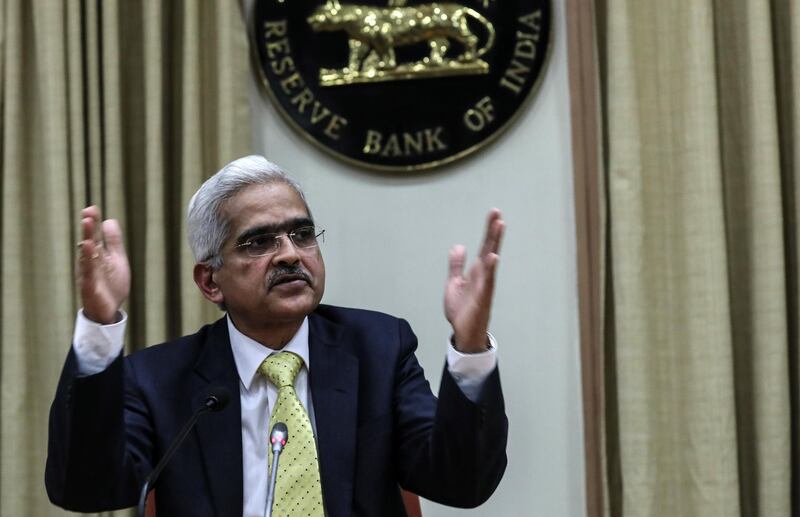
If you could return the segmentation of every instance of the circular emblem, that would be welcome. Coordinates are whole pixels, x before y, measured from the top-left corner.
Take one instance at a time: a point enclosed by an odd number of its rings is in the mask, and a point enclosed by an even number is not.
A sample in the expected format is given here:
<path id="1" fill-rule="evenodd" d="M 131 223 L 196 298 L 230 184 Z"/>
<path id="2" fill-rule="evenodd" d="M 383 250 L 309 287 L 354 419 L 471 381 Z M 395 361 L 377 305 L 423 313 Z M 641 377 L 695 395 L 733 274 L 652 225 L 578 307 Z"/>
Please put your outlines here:
<path id="1" fill-rule="evenodd" d="M 316 144 L 340 158 L 371 168 L 385 170 L 416 170 L 438 166 L 470 154 L 494 139 L 511 123 L 540 80 L 549 54 L 552 20 L 551 0 L 463 0 L 455 3 L 396 0 L 257 0 L 254 10 L 252 33 L 260 73 L 269 93 L 288 122 Z"/>

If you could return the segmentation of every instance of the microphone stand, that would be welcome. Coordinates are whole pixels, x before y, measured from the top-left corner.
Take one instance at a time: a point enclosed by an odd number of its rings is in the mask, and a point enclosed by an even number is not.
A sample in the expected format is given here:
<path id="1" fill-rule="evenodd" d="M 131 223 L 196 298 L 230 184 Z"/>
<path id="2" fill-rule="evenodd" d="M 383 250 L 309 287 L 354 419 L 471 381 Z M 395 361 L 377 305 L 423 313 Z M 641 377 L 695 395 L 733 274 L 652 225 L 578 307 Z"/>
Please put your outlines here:
<path id="1" fill-rule="evenodd" d="M 200 416 L 208 412 L 217 411 L 221 410 L 227 403 L 229 396 L 227 390 L 221 391 L 218 395 L 211 394 L 205 401 L 203 406 L 197 410 L 187 422 L 173 441 L 167 451 L 147 478 L 141 490 L 140 495 L 137 512 L 138 517 L 145 517 L 147 495 L 161 472 L 178 449 L 194 426 Z"/>
<path id="2" fill-rule="evenodd" d="M 272 466 L 270 472 L 265 512 L 265 517 L 271 517 L 277 476 L 279 457 L 288 439 L 288 430 L 286 425 L 282 422 L 278 422 L 273 427 L 270 437 L 270 441 L 272 445 L 273 457 Z"/>

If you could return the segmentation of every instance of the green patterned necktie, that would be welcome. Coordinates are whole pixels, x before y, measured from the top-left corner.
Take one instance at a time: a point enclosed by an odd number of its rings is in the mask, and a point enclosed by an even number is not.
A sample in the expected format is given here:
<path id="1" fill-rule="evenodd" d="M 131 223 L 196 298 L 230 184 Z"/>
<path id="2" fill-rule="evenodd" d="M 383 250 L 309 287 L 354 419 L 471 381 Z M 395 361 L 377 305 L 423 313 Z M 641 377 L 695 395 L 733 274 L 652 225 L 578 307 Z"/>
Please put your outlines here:
<path id="1" fill-rule="evenodd" d="M 284 422 L 288 428 L 288 441 L 280 457 L 274 498 L 273 517 L 302 516 L 324 517 L 320 476 L 315 439 L 308 414 L 298 398 L 294 386 L 294 380 L 303 363 L 302 357 L 290 352 L 280 352 L 265 359 L 259 368 L 260 373 L 268 378 L 279 390 L 275 406 L 272 411 L 269 426 L 269 430 L 278 422 Z M 272 452 L 270 447 L 269 458 L 270 469 L 272 464 Z"/>

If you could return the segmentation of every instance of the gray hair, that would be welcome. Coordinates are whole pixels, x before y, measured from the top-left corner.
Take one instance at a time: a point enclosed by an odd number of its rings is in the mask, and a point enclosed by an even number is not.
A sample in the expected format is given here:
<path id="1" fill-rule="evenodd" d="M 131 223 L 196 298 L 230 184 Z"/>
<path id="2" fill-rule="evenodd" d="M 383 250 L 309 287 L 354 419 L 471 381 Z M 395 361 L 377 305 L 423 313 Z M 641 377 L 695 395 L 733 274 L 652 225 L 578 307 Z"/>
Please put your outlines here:
<path id="1" fill-rule="evenodd" d="M 310 216 L 311 214 L 300 185 L 278 166 L 259 155 L 250 155 L 236 160 L 228 164 L 204 182 L 189 202 L 187 213 L 187 230 L 189 243 L 196 262 L 209 264 L 214 270 L 222 267 L 223 261 L 220 251 L 229 235 L 230 223 L 221 215 L 225 202 L 248 186 L 278 183 L 286 184 L 296 191 L 303 201 Z"/>

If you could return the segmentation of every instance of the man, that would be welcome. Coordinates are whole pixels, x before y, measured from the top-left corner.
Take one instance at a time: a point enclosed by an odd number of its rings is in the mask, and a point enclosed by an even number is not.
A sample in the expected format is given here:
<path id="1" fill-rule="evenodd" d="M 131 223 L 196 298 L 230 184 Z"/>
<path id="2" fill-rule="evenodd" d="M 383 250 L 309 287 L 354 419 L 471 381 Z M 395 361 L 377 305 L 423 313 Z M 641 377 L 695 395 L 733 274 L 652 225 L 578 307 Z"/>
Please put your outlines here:
<path id="1" fill-rule="evenodd" d="M 196 259 L 194 279 L 204 297 L 225 310 L 227 316 L 191 335 L 122 358 L 125 315 L 119 310 L 129 293 L 130 273 L 117 222 L 103 221 L 96 206 L 83 209 L 78 280 L 83 306 L 51 412 L 46 484 L 51 501 L 70 510 L 93 512 L 135 505 L 146 477 L 212 386 L 224 386 L 236 395 L 222 412 L 205 416 L 162 473 L 156 487 L 156 507 L 163 516 L 262 516 L 266 506 L 270 417 L 294 403 L 302 409 L 291 412 L 292 427 L 278 473 L 274 515 L 383 516 L 404 515 L 398 485 L 442 504 L 465 507 L 478 506 L 492 494 L 505 470 L 507 426 L 493 345 L 487 332 L 496 264 L 505 223 L 496 209 L 489 214 L 483 246 L 476 263 L 464 274 L 465 252 L 462 246 L 452 248 L 444 311 L 454 330 L 437 402 L 415 357 L 416 339 L 406 322 L 375 312 L 320 305 L 326 274 L 317 239 L 320 235 L 299 186 L 272 163 L 253 155 L 232 162 L 203 184 L 190 202 L 188 212 L 189 241 Z M 296 367 L 288 381 L 275 380 L 267 365 L 279 358 L 293 360 Z M 309 446 L 301 449 L 302 436 L 309 436 Z"/>

